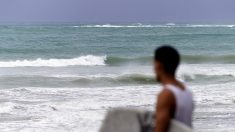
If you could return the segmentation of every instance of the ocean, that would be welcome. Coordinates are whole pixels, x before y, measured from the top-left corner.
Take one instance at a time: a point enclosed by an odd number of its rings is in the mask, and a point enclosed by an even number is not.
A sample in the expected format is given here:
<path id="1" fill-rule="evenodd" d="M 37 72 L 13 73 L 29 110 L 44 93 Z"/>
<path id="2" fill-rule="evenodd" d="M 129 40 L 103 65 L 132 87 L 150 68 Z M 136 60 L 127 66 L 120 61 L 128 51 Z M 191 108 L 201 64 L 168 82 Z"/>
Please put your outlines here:
<path id="1" fill-rule="evenodd" d="M 61 24 L 51 25 L 0 25 L 0 128 L 1 132 L 10 132 L 14 131 L 23 132 L 96 132 L 98 131 L 107 110 L 116 107 L 121 107 L 154 110 L 156 102 L 156 96 L 162 88 L 154 79 L 152 64 L 153 51 L 157 47 L 163 45 L 171 45 L 177 48 L 180 52 L 182 56 L 182 62 L 177 75 L 178 79 L 184 81 L 193 92 L 195 100 L 195 111 L 193 121 L 195 131 L 200 132 L 235 132 L 235 91 L 235 25 L 205 25 L 175 24 L 154 24 L 150 25 L 144 24 L 112 25 L 108 24 L 104 25 Z"/>

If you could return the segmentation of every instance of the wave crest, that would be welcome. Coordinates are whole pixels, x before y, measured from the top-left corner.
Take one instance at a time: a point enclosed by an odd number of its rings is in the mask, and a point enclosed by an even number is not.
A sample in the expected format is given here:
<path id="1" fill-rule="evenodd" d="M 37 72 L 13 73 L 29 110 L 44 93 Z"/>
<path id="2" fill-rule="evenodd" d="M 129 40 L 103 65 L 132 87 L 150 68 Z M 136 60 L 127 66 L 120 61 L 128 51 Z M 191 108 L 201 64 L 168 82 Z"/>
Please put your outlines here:
<path id="1" fill-rule="evenodd" d="M 105 65 L 106 56 L 98 56 L 88 55 L 86 56 L 82 56 L 77 58 L 67 59 L 43 59 L 39 58 L 35 60 L 25 60 L 7 61 L 1 61 L 0 63 L 0 67 L 59 67 L 74 66 L 78 65 L 83 66 L 90 66 L 101 65 Z"/>

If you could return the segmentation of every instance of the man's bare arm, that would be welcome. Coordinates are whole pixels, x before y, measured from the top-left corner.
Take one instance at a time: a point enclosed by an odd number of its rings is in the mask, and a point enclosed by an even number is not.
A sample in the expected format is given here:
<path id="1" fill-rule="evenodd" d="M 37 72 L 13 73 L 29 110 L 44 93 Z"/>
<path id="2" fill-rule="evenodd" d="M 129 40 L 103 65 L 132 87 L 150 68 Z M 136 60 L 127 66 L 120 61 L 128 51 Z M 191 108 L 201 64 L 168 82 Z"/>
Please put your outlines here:
<path id="1" fill-rule="evenodd" d="M 169 128 L 170 124 L 170 122 L 172 114 L 172 109 L 174 109 L 175 103 L 175 99 L 173 94 L 168 90 L 163 90 L 158 97 L 157 109 L 156 114 L 156 125 L 155 132 L 167 132 Z"/>

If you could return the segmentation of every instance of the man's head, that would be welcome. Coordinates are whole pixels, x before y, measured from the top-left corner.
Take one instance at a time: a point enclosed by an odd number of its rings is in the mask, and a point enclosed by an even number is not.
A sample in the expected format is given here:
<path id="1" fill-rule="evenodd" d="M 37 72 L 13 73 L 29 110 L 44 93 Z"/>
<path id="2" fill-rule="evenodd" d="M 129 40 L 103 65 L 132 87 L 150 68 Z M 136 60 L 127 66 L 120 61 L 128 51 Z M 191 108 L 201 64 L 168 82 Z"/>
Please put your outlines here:
<path id="1" fill-rule="evenodd" d="M 154 68 L 156 76 L 156 79 L 159 81 L 161 81 L 163 76 L 170 76 L 175 77 L 175 74 L 178 66 L 180 62 L 180 56 L 177 50 L 170 46 L 161 46 L 155 50 L 154 61 Z"/>

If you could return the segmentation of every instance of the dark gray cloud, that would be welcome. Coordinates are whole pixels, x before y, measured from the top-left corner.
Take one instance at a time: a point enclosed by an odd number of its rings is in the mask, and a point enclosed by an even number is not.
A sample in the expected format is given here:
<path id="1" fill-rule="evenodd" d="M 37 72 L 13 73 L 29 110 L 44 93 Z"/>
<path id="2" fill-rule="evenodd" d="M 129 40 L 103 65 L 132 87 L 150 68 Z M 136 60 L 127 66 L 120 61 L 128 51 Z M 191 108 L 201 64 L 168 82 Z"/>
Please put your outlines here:
<path id="1" fill-rule="evenodd" d="M 0 0 L 0 22 L 219 22 L 224 23 L 222 22 L 230 23 L 235 22 L 235 0 Z"/>

